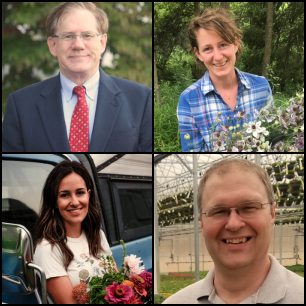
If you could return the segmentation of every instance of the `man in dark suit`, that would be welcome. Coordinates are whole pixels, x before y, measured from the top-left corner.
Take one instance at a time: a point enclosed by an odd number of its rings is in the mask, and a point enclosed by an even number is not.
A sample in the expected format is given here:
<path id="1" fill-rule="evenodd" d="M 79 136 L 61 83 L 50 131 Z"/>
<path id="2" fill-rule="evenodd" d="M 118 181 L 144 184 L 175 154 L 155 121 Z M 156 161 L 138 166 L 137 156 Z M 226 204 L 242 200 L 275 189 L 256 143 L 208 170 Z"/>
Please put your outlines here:
<path id="1" fill-rule="evenodd" d="M 47 33 L 49 50 L 58 60 L 60 72 L 57 76 L 19 90 L 9 95 L 6 112 L 3 123 L 2 144 L 2 152 L 152 152 L 152 89 L 141 84 L 107 75 L 99 66 L 101 56 L 105 50 L 107 39 L 108 21 L 106 13 L 99 9 L 91 2 L 74 2 L 72 11 L 69 3 L 65 2 L 56 7 L 50 14 L 47 21 Z"/>

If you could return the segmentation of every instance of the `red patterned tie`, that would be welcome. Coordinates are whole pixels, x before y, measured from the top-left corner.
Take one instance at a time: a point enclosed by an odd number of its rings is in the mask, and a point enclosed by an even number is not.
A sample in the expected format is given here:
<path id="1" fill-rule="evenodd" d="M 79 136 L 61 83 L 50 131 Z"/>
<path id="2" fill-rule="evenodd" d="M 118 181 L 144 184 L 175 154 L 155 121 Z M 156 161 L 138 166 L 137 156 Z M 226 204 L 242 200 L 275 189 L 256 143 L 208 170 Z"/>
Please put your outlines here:
<path id="1" fill-rule="evenodd" d="M 76 86 L 73 91 L 77 96 L 78 101 L 73 112 L 70 129 L 69 143 L 71 152 L 88 152 L 89 136 L 89 114 L 87 102 L 85 98 L 85 88 L 82 86 Z"/>

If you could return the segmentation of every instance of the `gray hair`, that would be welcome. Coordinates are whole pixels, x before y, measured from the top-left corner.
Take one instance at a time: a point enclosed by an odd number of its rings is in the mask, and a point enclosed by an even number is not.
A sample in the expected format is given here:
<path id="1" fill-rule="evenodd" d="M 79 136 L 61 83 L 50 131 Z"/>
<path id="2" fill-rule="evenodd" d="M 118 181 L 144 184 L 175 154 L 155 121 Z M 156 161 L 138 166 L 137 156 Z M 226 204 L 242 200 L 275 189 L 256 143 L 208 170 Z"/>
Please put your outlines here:
<path id="1" fill-rule="evenodd" d="M 101 9 L 91 2 L 63 2 L 55 7 L 50 13 L 47 19 L 46 26 L 47 33 L 47 37 L 55 35 L 57 30 L 58 24 L 61 17 L 66 14 L 78 9 L 82 9 L 90 11 L 95 17 L 97 22 L 97 29 L 100 33 L 107 34 L 109 26 L 109 20 L 106 13 Z"/>

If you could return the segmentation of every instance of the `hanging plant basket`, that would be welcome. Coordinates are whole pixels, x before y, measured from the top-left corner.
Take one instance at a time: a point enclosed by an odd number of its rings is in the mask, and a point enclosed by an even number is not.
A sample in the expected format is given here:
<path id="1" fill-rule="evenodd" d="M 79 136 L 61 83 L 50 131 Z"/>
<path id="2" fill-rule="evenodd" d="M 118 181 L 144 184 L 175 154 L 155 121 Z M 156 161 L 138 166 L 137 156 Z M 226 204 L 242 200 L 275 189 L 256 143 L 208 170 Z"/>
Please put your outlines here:
<path id="1" fill-rule="evenodd" d="M 289 190 L 287 191 L 285 191 L 281 192 L 281 197 L 287 198 L 289 194 Z"/>
<path id="2" fill-rule="evenodd" d="M 290 171 L 287 175 L 286 173 L 286 178 L 291 179 L 295 177 L 295 176 L 294 172 L 290 173 Z"/>
<path id="3" fill-rule="evenodd" d="M 283 183 L 281 184 L 279 184 L 278 187 L 280 191 L 287 191 L 289 188 L 289 184 Z"/>
<path id="4" fill-rule="evenodd" d="M 279 198 L 278 202 L 278 206 L 284 206 L 284 205 L 286 198 Z"/>
<path id="5" fill-rule="evenodd" d="M 280 175 L 275 174 L 276 181 L 282 181 L 283 179 L 283 175 L 282 174 Z"/>
<path id="6" fill-rule="evenodd" d="M 288 165 L 288 170 L 290 170 L 294 169 L 294 167 L 296 163 L 296 161 L 290 161 L 290 163 Z"/>
<path id="7" fill-rule="evenodd" d="M 283 168 L 279 165 L 273 165 L 272 163 L 272 167 L 275 173 L 275 174 L 280 173 L 281 173 L 282 169 Z"/>
<path id="8" fill-rule="evenodd" d="M 300 190 L 292 190 L 289 192 L 293 195 L 291 196 L 298 196 L 300 194 Z"/>
<path id="9" fill-rule="evenodd" d="M 299 170 L 299 168 L 294 170 L 298 173 L 298 176 L 303 176 L 304 174 L 304 170 Z"/>
<path id="10" fill-rule="evenodd" d="M 301 186 L 301 182 L 297 182 L 299 181 L 295 182 L 292 182 L 290 185 L 292 190 L 299 190 Z"/>

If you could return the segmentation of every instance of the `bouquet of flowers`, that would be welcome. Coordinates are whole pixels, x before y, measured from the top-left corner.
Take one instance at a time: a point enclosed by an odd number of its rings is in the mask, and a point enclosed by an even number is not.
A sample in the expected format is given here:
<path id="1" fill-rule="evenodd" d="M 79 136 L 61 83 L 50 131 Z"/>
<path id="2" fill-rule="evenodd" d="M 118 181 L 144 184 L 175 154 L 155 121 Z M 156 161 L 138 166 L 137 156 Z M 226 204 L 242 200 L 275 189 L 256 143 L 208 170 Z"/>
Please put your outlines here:
<path id="1" fill-rule="evenodd" d="M 221 119 L 216 119 L 212 128 L 211 142 L 212 152 L 298 152 L 304 150 L 304 88 L 303 92 L 297 93 L 295 98 L 290 98 L 290 105 L 285 109 L 279 108 L 277 111 L 275 106 L 270 111 L 263 109 L 259 112 L 255 109 L 255 121 L 246 123 L 240 124 L 241 119 L 247 120 L 246 115 L 243 111 L 234 116 L 239 122 L 235 125 L 231 125 L 231 118 L 227 118 L 229 124 L 221 125 Z M 190 134 L 184 135 L 185 140 L 190 140 Z M 198 144 L 187 143 L 196 148 Z M 220 123 L 220 130 L 215 130 Z M 221 110 L 217 115 L 222 116 Z"/>
<path id="2" fill-rule="evenodd" d="M 126 256 L 126 248 L 123 241 L 119 240 L 123 247 L 123 260 L 122 267 L 118 273 L 114 268 L 113 256 L 101 256 L 105 270 L 103 277 L 93 276 L 89 283 L 89 292 L 87 292 L 87 284 L 83 281 L 74 287 L 72 293 L 73 298 L 77 299 L 79 303 L 102 304 L 152 304 L 152 273 L 144 270 L 144 266 L 139 267 L 139 265 L 142 261 L 134 255 Z"/>

